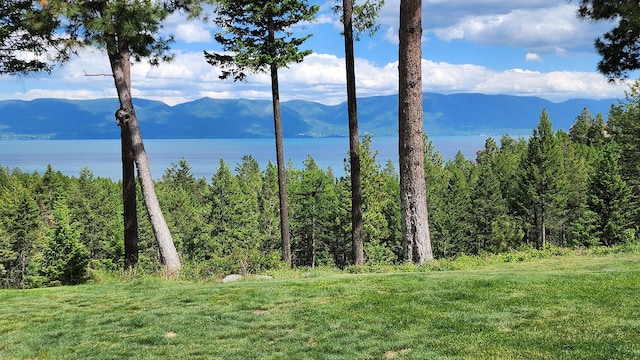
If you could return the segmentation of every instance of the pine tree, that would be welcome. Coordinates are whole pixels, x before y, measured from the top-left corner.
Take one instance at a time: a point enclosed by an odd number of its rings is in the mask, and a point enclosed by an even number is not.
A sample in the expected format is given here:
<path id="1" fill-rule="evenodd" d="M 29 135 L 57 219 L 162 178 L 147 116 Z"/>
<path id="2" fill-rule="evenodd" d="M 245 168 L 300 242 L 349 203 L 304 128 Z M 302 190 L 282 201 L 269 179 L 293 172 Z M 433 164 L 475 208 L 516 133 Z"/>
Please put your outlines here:
<path id="1" fill-rule="evenodd" d="M 90 259 L 95 261 L 112 270 L 117 267 L 122 268 L 124 256 L 124 246 L 121 236 L 123 230 L 119 207 L 121 196 L 119 187 L 109 179 L 103 178 L 95 178 L 93 174 L 87 167 L 80 171 L 79 178 L 71 178 L 71 185 L 65 194 L 67 204 L 69 208 L 69 215 L 71 220 L 75 225 L 80 235 L 79 241 L 89 250 Z"/>
<path id="2" fill-rule="evenodd" d="M 105 50 L 109 61 L 120 106 L 115 113 L 116 123 L 121 127 L 123 170 L 123 196 L 125 229 L 130 229 L 128 216 L 137 216 L 135 209 L 131 208 L 135 195 L 133 163 L 135 161 L 148 219 L 159 247 L 164 269 L 172 276 L 180 269 L 180 260 L 158 200 L 148 159 L 144 146 L 137 116 L 134 108 L 131 90 L 131 64 L 146 58 L 151 65 L 158 65 L 162 62 L 171 60 L 172 56 L 169 52 L 169 44 L 173 41 L 172 37 L 161 30 L 168 16 L 178 11 L 183 11 L 194 17 L 200 12 L 199 0 L 147 1 L 121 1 L 97 0 L 93 1 L 44 1 L 47 12 L 53 15 L 60 25 L 59 31 L 65 34 L 65 44 L 74 47 L 96 46 Z"/>
<path id="3" fill-rule="evenodd" d="M 413 261 L 421 265 L 433 258 L 428 216 L 426 188 L 424 174 L 424 155 L 422 89 L 422 73 L 421 69 L 422 53 L 421 47 L 422 37 L 422 0 L 400 0 L 399 54 L 399 109 L 398 113 L 399 135 L 399 160 L 402 230 L 406 260 Z"/>
<path id="4" fill-rule="evenodd" d="M 216 41 L 221 44 L 225 53 L 204 53 L 207 62 L 222 69 L 221 79 L 232 78 L 236 80 L 245 80 L 247 72 L 262 72 L 268 70 L 271 78 L 274 128 L 276 147 L 276 162 L 278 170 L 278 179 L 280 202 L 280 220 L 283 260 L 287 266 L 291 267 L 291 252 L 286 185 L 286 174 L 284 160 L 284 146 L 282 136 L 282 122 L 279 90 L 278 69 L 286 66 L 291 63 L 302 62 L 305 57 L 310 54 L 310 50 L 300 51 L 299 47 L 312 35 L 307 35 L 300 38 L 293 37 L 290 28 L 303 21 L 311 21 L 319 9 L 318 5 L 309 5 L 306 0 L 277 1 L 273 0 L 220 0 L 216 2 L 214 23 L 223 30 L 215 34 Z"/>
<path id="5" fill-rule="evenodd" d="M 545 108 L 541 114 L 538 126 L 533 132 L 529 140 L 527 154 L 520 166 L 520 177 L 519 182 L 521 193 L 518 199 L 521 208 L 532 227 L 529 233 L 529 239 L 533 240 L 537 247 L 546 247 L 548 235 L 552 225 L 557 225 L 558 217 L 557 211 L 563 208 L 565 202 L 562 195 L 564 180 L 561 152 L 552 129 L 552 125 Z"/>
<path id="6" fill-rule="evenodd" d="M 640 108 L 640 82 L 635 82 L 631 87 L 627 94 L 625 102 L 621 102 L 618 106 L 612 107 L 609 116 L 608 128 L 612 138 L 620 152 L 620 160 L 621 174 L 622 178 L 631 189 L 632 195 L 630 199 L 632 215 L 637 227 L 640 223 L 640 190 L 640 150 Z"/>
<path id="7" fill-rule="evenodd" d="M 473 227 L 473 238 L 476 242 L 470 250 L 473 253 L 478 253 L 482 251 L 490 251 L 497 252 L 505 250 L 501 243 L 494 243 L 493 231 L 495 224 L 502 218 L 507 217 L 507 209 L 506 202 L 502 196 L 499 180 L 493 169 L 493 165 L 490 152 L 485 152 L 483 161 L 479 164 L 477 172 L 477 179 L 471 191 L 471 223 Z"/>
<path id="8" fill-rule="evenodd" d="M 71 285 L 78 284 L 86 280 L 86 274 L 89 257 L 89 253 L 79 240 L 80 235 L 71 222 L 69 215 L 69 210 L 64 200 L 59 199 L 54 203 L 53 219 L 55 224 L 51 230 L 51 234 L 49 238 L 46 242 L 42 250 L 42 256 L 39 260 L 39 268 L 45 284 L 50 286 L 61 285 Z"/>
<path id="9" fill-rule="evenodd" d="M 0 4 L 0 75 L 26 74 L 30 72 L 43 71 L 49 72 L 56 62 L 61 62 L 67 60 L 67 54 L 61 46 L 63 38 L 54 32 L 59 25 L 59 21 L 45 8 L 47 1 L 19 0 L 3 0 Z"/>
<path id="10" fill-rule="evenodd" d="M 320 264 L 327 265 L 333 262 L 331 254 L 335 216 L 335 210 L 337 203 L 337 199 L 331 179 L 325 171 L 319 168 L 313 157 L 309 156 L 304 160 L 304 169 L 299 172 L 296 180 L 291 182 L 292 195 L 295 205 L 292 209 L 292 232 L 296 237 L 294 264 L 301 266 L 309 266 L 314 267 Z"/>
<path id="11" fill-rule="evenodd" d="M 596 171 L 591 180 L 591 188 L 589 200 L 589 208 L 597 217 L 597 233 L 603 245 L 609 246 L 624 243 L 635 238 L 635 230 L 633 224 L 631 196 L 631 190 L 620 175 L 621 169 L 619 164 L 618 155 L 613 145 L 608 145 L 603 150 L 601 158 L 597 164 Z"/>
<path id="12" fill-rule="evenodd" d="M 375 21 L 377 15 L 385 1 L 366 1 L 363 5 L 356 4 L 354 0 L 342 0 L 342 6 L 334 6 L 334 12 L 340 16 L 344 30 L 346 74 L 348 116 L 350 147 L 350 161 L 352 204 L 352 243 L 353 261 L 355 265 L 364 265 L 364 251 L 362 201 L 362 189 L 360 167 L 358 118 L 356 88 L 355 70 L 354 39 L 359 40 L 359 33 L 367 29 L 372 36 L 379 27 Z"/>

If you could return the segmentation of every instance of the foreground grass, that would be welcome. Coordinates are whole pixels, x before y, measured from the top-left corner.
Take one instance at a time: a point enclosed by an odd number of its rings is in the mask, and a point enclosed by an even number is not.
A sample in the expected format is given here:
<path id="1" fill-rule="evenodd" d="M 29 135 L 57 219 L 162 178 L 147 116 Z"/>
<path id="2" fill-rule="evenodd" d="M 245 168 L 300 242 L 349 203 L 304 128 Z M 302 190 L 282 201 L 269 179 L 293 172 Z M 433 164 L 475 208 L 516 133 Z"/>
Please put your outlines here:
<path id="1" fill-rule="evenodd" d="M 215 282 L 171 282 L 151 278 L 58 288 L 0 291 L 0 359 L 297 359 L 519 359 L 573 358 L 578 359 L 621 359 L 640 358 L 640 254 L 614 254 L 600 257 L 588 256 L 552 258 L 522 263 L 508 263 L 461 271 L 384 274 L 342 274 L 303 278 L 252 279 L 226 284 Z"/>

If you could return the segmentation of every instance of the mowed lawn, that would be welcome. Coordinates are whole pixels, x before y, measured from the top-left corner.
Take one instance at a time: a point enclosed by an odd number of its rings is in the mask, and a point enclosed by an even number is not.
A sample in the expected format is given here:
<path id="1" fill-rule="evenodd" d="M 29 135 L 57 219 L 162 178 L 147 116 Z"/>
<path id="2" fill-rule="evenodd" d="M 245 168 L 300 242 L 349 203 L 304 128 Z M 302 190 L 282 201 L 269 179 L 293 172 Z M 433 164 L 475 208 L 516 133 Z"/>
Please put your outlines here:
<path id="1" fill-rule="evenodd" d="M 27 290 L 0 290 L 0 359 L 635 359 L 640 358 L 640 254 L 622 254 L 602 256 L 573 256 L 495 265 L 469 270 L 414 273 L 321 275 L 311 272 L 308 277 L 276 277 L 272 280 L 246 279 L 231 283 L 170 281 L 152 278 L 64 287 Z"/>

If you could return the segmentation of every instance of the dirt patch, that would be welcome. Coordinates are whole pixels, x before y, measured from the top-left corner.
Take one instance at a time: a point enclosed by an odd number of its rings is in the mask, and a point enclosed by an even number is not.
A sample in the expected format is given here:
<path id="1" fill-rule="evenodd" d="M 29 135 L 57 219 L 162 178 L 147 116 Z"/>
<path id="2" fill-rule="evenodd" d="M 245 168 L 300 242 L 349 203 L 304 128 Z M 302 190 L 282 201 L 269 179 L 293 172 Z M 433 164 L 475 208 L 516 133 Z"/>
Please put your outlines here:
<path id="1" fill-rule="evenodd" d="M 394 351 L 389 351 L 385 352 L 384 357 L 386 359 L 393 359 L 399 356 L 399 355 L 403 355 L 408 353 L 411 352 L 411 349 L 400 349 L 402 350 Z"/>
<path id="2" fill-rule="evenodd" d="M 175 332 L 171 331 L 167 332 L 166 332 L 164 336 L 167 338 L 172 338 L 178 335 Z"/>

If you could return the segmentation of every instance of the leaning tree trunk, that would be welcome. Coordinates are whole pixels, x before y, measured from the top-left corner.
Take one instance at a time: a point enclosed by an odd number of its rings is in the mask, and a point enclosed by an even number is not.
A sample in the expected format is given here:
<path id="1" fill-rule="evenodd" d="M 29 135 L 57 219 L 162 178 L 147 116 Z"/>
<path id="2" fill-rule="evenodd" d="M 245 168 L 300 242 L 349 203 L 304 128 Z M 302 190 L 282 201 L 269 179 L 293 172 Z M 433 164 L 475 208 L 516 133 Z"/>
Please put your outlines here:
<path id="1" fill-rule="evenodd" d="M 399 156 L 401 208 L 403 243 L 406 259 L 421 264 L 433 258 L 429 228 L 424 168 L 423 108 L 422 110 L 421 41 L 422 32 L 421 17 L 422 0 L 401 0 L 400 5 L 399 50 Z"/>
<path id="2" fill-rule="evenodd" d="M 346 75 L 347 89 L 350 149 L 350 158 L 352 214 L 352 243 L 353 261 L 355 265 L 364 265 L 363 232 L 362 197 L 361 172 L 360 163 L 360 150 L 358 124 L 357 105 L 353 41 L 353 29 L 352 25 L 353 13 L 353 0 L 343 0 L 343 16 L 345 47 Z"/>
<path id="3" fill-rule="evenodd" d="M 115 113 L 119 125 L 128 127 L 131 143 L 131 147 L 138 172 L 143 198 L 154 234 L 158 243 L 163 263 L 168 274 L 172 276 L 180 269 L 180 261 L 169 230 L 161 210 L 156 193 L 148 159 L 144 147 L 138 122 L 133 105 L 131 94 L 130 67 L 130 54 L 126 46 L 120 46 L 117 53 L 109 53 L 109 57 L 116 88 L 121 108 Z"/>
<path id="4" fill-rule="evenodd" d="M 279 200 L 280 206 L 280 222 L 282 246 L 282 256 L 285 264 L 289 269 L 292 264 L 291 246 L 289 229 L 288 208 L 286 185 L 286 176 L 284 160 L 284 154 L 283 135 L 279 93 L 277 66 L 272 64 L 270 68 L 272 87 L 272 96 L 274 120 L 274 124 L 276 148 L 276 157 L 278 177 Z"/>

